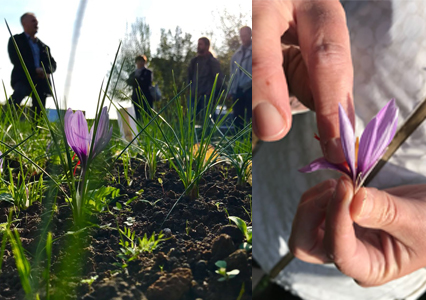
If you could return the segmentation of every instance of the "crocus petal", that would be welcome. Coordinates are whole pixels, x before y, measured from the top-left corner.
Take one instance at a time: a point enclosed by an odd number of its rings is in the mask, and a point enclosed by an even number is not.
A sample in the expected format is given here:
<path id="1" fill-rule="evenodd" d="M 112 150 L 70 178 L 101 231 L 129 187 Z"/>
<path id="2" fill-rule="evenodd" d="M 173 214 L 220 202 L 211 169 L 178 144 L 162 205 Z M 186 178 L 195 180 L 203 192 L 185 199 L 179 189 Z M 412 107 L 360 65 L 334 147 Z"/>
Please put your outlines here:
<path id="1" fill-rule="evenodd" d="M 377 129 L 377 119 L 373 118 L 368 124 L 365 129 L 361 137 L 359 145 L 358 160 L 357 173 L 365 174 L 370 167 L 372 162 L 371 157 L 372 159 L 372 154 L 376 146 L 374 141 L 376 141 Z"/>
<path id="2" fill-rule="evenodd" d="M 345 166 L 331 163 L 327 161 L 324 157 L 322 157 L 313 161 L 308 165 L 298 170 L 303 173 L 309 173 L 314 172 L 320 170 L 328 169 L 331 170 L 335 170 L 343 173 L 347 175 L 352 179 L 352 175 L 348 169 Z"/>
<path id="3" fill-rule="evenodd" d="M 350 121 L 343 108 L 339 102 L 339 111 L 340 133 L 340 137 L 343 151 L 347 162 L 351 172 L 351 177 L 354 183 L 356 179 L 355 158 L 355 137 L 354 130 Z"/>
<path id="4" fill-rule="evenodd" d="M 89 140 L 90 142 L 89 136 L 87 122 L 82 112 L 78 111 L 74 113 L 71 109 L 68 109 L 65 115 L 64 122 L 64 129 L 68 144 L 78 156 L 83 166 L 86 163 L 89 149 L 88 150 Z"/>
<path id="5" fill-rule="evenodd" d="M 377 161 L 384 153 L 387 147 L 392 140 L 396 132 L 397 127 L 398 113 L 399 111 L 395 103 L 395 99 L 392 99 L 376 116 L 378 124 L 376 146 L 375 150 L 372 157 L 373 162 Z"/>
<path id="6" fill-rule="evenodd" d="M 101 112 L 98 125 L 94 143 L 91 157 L 92 159 L 102 151 L 106 146 L 109 142 L 112 136 L 112 131 L 113 127 L 109 125 L 109 118 L 107 110 L 107 107 L 104 107 Z M 90 131 L 90 136 L 92 139 L 93 135 L 94 125 L 93 125 Z"/>
<path id="7" fill-rule="evenodd" d="M 362 172 L 365 176 L 371 170 L 386 150 L 387 147 L 392 140 L 396 132 L 397 125 L 398 111 L 394 99 L 390 100 L 386 106 L 382 108 L 376 116 L 368 124 L 361 138 L 359 156 L 363 161 L 362 165 L 359 164 L 358 172 Z M 364 149 L 362 153 L 360 150 Z"/>

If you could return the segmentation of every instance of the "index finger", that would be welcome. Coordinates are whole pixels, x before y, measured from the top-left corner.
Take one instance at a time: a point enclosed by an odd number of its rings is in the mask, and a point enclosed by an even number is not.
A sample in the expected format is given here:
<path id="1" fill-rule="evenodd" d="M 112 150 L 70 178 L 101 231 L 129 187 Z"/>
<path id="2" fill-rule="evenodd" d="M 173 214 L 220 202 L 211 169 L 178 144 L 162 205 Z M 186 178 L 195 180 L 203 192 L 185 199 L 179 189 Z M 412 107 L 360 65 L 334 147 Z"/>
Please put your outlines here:
<path id="1" fill-rule="evenodd" d="M 282 67 L 283 59 L 281 47 L 281 37 L 288 28 L 288 23 L 292 18 L 292 3 L 289 1 L 275 1 L 253 0 L 253 23 L 252 62 L 253 96 L 252 100 L 253 118 L 253 130 L 260 139 L 267 141 L 277 140 L 281 138 L 289 131 L 291 124 L 291 115 L 287 85 Z"/>
<path id="2" fill-rule="evenodd" d="M 307 67 L 314 100 L 317 119 L 317 123 L 324 155 L 329 162 L 338 163 L 345 161 L 340 142 L 338 108 L 340 102 L 347 113 L 354 126 L 354 116 L 352 91 L 353 87 L 353 69 L 350 50 L 350 43 L 345 14 L 339 1 L 319 0 L 317 1 L 298 1 L 295 10 L 298 25 L 297 29 L 301 52 Z"/>

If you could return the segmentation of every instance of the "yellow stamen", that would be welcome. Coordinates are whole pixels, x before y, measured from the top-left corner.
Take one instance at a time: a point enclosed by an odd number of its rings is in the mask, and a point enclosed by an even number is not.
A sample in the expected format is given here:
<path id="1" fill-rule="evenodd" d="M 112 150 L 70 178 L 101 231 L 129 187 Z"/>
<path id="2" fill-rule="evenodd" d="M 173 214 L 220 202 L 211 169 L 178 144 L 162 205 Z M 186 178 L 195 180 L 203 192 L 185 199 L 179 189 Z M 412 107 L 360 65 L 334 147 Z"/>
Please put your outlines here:
<path id="1" fill-rule="evenodd" d="M 359 143 L 359 139 L 357 136 L 355 144 L 355 166 L 357 166 L 358 158 Z"/>

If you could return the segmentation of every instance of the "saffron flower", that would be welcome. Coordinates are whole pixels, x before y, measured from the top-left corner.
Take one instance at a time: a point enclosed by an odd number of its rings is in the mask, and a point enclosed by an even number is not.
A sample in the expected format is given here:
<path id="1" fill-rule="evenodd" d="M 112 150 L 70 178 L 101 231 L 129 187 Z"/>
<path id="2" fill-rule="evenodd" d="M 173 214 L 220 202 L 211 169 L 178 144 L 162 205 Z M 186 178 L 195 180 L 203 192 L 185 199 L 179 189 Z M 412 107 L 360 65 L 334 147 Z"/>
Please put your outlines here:
<path id="1" fill-rule="evenodd" d="M 91 145 L 93 138 L 94 124 L 89 133 L 87 122 L 82 112 L 80 111 L 73 112 L 71 108 L 67 110 L 64 120 L 65 124 L 64 125 L 65 133 L 68 144 L 79 158 L 83 171 L 86 169 L 88 161 L 94 159 L 106 146 L 111 139 L 113 126 L 109 126 L 109 118 L 107 110 L 107 107 L 104 107 L 101 112 L 92 151 L 90 154 Z"/>
<path id="2" fill-rule="evenodd" d="M 336 170 L 348 176 L 353 182 L 354 190 L 357 191 L 384 153 L 395 135 L 397 126 L 398 110 L 395 103 L 395 99 L 391 99 L 367 125 L 362 135 L 358 146 L 358 138 L 355 138 L 354 130 L 349 119 L 339 102 L 340 139 L 346 162 L 341 164 L 334 164 L 329 162 L 323 157 L 317 159 L 298 171 L 308 173 L 323 169 L 327 169 Z"/>

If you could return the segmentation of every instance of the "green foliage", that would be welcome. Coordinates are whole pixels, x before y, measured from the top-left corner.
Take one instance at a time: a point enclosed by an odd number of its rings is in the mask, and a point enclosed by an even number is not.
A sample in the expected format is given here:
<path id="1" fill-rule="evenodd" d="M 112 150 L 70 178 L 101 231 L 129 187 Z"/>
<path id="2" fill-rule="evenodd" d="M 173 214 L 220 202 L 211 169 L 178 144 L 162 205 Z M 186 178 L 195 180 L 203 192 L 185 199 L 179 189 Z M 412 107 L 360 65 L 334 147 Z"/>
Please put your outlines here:
<path id="1" fill-rule="evenodd" d="M 217 280 L 220 281 L 227 281 L 233 278 L 239 274 L 241 272 L 237 269 L 235 269 L 231 271 L 227 271 L 226 268 L 227 268 L 227 264 L 226 261 L 220 260 L 215 263 L 215 264 L 218 268 L 215 272 L 220 275 L 223 276 Z"/>
<path id="2" fill-rule="evenodd" d="M 134 171 L 136 171 L 131 168 L 131 156 L 129 152 L 129 150 L 126 150 L 121 157 L 123 166 L 123 173 L 128 186 L 132 186 L 131 185 L 133 181 L 132 179 L 133 177 Z"/>
<path id="3" fill-rule="evenodd" d="M 10 210 L 9 213 L 7 220 L 7 223 L 1 224 L 0 225 L 0 232 L 2 235 L 2 243 L 0 251 L 0 275 L 2 271 L 2 269 L 3 257 L 6 246 L 7 240 L 10 230 L 12 222 L 12 210 Z"/>
<path id="4" fill-rule="evenodd" d="M 108 208 L 108 205 L 115 199 L 119 197 L 120 190 L 117 188 L 109 186 L 102 186 L 101 188 L 92 190 L 87 192 L 88 204 L 88 208 L 95 212 L 101 212 Z"/>
<path id="5" fill-rule="evenodd" d="M 248 195 L 250 207 L 250 211 L 248 211 L 244 206 L 243 208 L 246 213 L 250 219 L 251 223 L 252 221 L 252 196 L 250 195 Z"/>
<path id="6" fill-rule="evenodd" d="M 8 234 L 17 269 L 19 274 L 20 280 L 25 293 L 28 298 L 31 298 L 33 294 L 33 290 L 31 284 L 31 268 L 30 264 L 25 255 L 24 249 L 21 243 L 19 234 L 16 228 L 14 231 L 8 230 Z"/>
<path id="7" fill-rule="evenodd" d="M 188 33 L 183 33 L 181 27 L 176 27 L 174 34 L 169 30 L 161 29 L 160 43 L 155 56 L 152 59 L 152 63 L 151 63 L 154 73 L 154 81 L 159 84 L 162 95 L 165 99 L 172 99 L 176 92 L 175 87 L 182 88 L 188 80 L 187 76 L 187 72 L 190 61 L 196 54 L 196 47 L 192 41 L 192 36 Z"/>
<path id="8" fill-rule="evenodd" d="M 43 275 L 46 285 L 46 299 L 50 299 L 50 270 L 51 266 L 52 250 L 52 234 L 50 231 L 47 236 L 46 245 L 47 264 Z"/>
<path id="9" fill-rule="evenodd" d="M 161 138 L 161 133 L 159 127 L 154 123 L 152 123 L 146 127 L 143 133 L 140 137 L 138 141 L 138 147 L 137 147 L 144 159 L 146 164 L 146 178 L 150 180 L 154 180 L 157 167 L 157 162 L 160 157 L 161 153 L 160 149 L 161 145 L 158 139 Z M 146 111 L 141 111 L 141 116 L 142 118 L 141 123 L 138 122 L 140 128 L 142 124 L 148 124 L 151 119 L 150 115 Z M 156 112 L 151 111 L 155 116 Z"/>
<path id="10" fill-rule="evenodd" d="M 197 122 L 196 108 L 185 109 L 181 106 L 179 101 L 176 101 L 175 112 L 177 116 L 173 123 L 169 123 L 163 118 L 160 119 L 167 127 L 161 130 L 163 137 L 163 147 L 160 148 L 164 156 L 169 162 L 171 166 L 175 169 L 184 185 L 187 194 L 192 199 L 196 199 L 199 195 L 198 187 L 201 176 L 212 167 L 223 161 L 218 157 L 225 148 L 223 144 L 223 138 L 213 146 L 212 145 L 214 134 L 224 121 L 228 115 L 221 116 L 212 126 L 209 117 L 213 114 L 216 107 L 216 103 L 222 103 L 224 92 L 223 90 L 218 99 L 214 98 L 218 76 L 216 76 L 211 93 L 206 106 L 205 111 L 201 112 L 201 129 Z"/>
<path id="11" fill-rule="evenodd" d="M 52 88 L 53 100 L 60 118 L 55 124 L 48 121 L 46 112 L 43 108 L 37 128 L 30 122 L 31 118 L 22 110 L 6 104 L 0 111 L 0 143 L 3 150 L 7 148 L 10 153 L 4 155 L 6 159 L 0 181 L 0 201 L 14 203 L 7 223 L 0 224 L 0 236 L 2 240 L 0 251 L 0 273 L 7 243 L 10 243 L 25 294 L 32 299 L 40 297 L 35 292 L 45 288 L 44 300 L 53 297 L 52 278 L 55 283 L 63 282 L 80 269 L 82 262 L 79 258 L 88 245 L 85 240 L 87 228 L 86 215 L 110 210 L 108 206 L 115 203 L 114 209 L 123 215 L 132 201 L 137 200 L 156 205 L 161 199 L 154 201 L 140 200 L 143 189 L 125 203 L 116 201 L 120 194 L 119 189 L 103 185 L 103 181 L 110 167 L 108 153 L 102 159 L 91 163 L 87 176 L 73 176 L 76 161 L 72 160 L 72 153 L 65 137 L 63 115 L 59 115 L 59 103 Z M 147 116 L 142 123 L 151 123 L 140 136 L 138 148 L 132 148 L 125 152 L 122 157 L 127 185 L 131 185 L 134 170 L 130 167 L 136 153 L 141 154 L 147 162 L 150 180 L 154 178 L 157 160 L 164 159 L 167 152 L 169 165 L 181 172 L 181 176 L 190 195 L 195 198 L 198 194 L 198 181 L 209 168 L 222 161 L 222 154 L 232 139 L 215 141 L 215 128 L 211 125 L 208 112 L 201 119 L 201 123 L 195 122 L 195 115 L 185 109 L 187 87 L 182 88 L 180 93 L 176 92 L 186 81 L 186 74 L 190 59 L 195 56 L 195 46 L 190 35 L 183 32 L 178 26 L 174 32 L 163 30 L 160 45 L 155 56 L 151 55 L 149 42 L 150 30 L 147 24 L 140 22 L 133 26 L 127 38 L 128 46 L 133 52 L 122 51 L 122 57 L 130 57 L 111 71 L 123 69 L 122 80 L 134 69 L 134 55 L 143 53 L 147 56 L 155 73 L 154 78 L 159 84 L 165 98 L 176 104 L 176 110 L 158 116 L 157 122 Z M 61 262 L 57 273 L 52 274 L 52 258 L 53 242 L 62 237 L 52 238 L 52 233 L 48 231 L 53 217 L 58 211 L 56 200 L 59 189 L 72 208 L 75 224 L 63 236 L 69 238 L 65 244 L 64 252 L 69 252 L 69 260 Z M 18 231 L 11 229 L 11 224 L 22 220 L 12 220 L 12 213 L 30 206 L 35 201 L 43 201 L 42 224 L 40 228 L 40 239 L 35 252 L 31 254 L 31 266 L 27 258 L 28 254 L 22 246 Z M 126 227 L 122 230 L 118 229 L 120 236 L 120 248 L 118 256 L 126 262 L 133 260 L 143 252 L 154 252 L 161 242 L 167 241 L 162 232 L 139 238 L 130 228 L 135 224 L 135 219 L 128 216 L 123 223 Z M 111 80 L 114 86 L 116 81 L 110 77 L 106 86 L 101 87 L 97 110 L 102 107 L 106 97 L 105 90 L 110 95 L 115 94 L 108 88 Z M 213 93 L 209 100 L 208 110 L 215 111 L 217 102 L 225 100 L 226 94 L 223 90 L 219 99 L 214 99 Z M 57 291 L 71 296 L 73 287 L 70 283 L 69 287 L 55 287 L 55 297 L 60 297 Z M 232 278 L 238 270 L 227 272 L 225 264 L 224 280 Z M 90 285 L 96 278 L 81 280 Z M 99 121 L 99 115 L 94 123 L 94 132 Z M 163 179 L 158 178 L 164 194 Z M 123 86 L 124 94 L 129 94 L 130 90 Z M 31 137 L 31 143 L 22 144 Z M 188 234 L 190 229 L 187 221 L 186 228 Z M 28 70 L 23 66 L 30 80 Z M 31 81 L 32 88 L 35 93 L 35 88 Z M 117 83 L 120 78 L 117 72 Z M 165 120 L 166 115 L 171 117 Z M 77 263 L 71 265 L 70 261 Z M 38 95 L 36 101 L 40 101 Z"/>
<path id="12" fill-rule="evenodd" d="M 245 284 L 243 281 L 242 286 L 240 290 L 239 294 L 236 300 L 241 300 L 245 292 Z"/>
<path id="13" fill-rule="evenodd" d="M 161 232 L 156 236 L 154 231 L 149 239 L 146 233 L 145 233 L 142 239 L 138 237 L 135 237 L 135 232 L 132 232 L 129 227 L 124 227 L 124 230 L 118 229 L 120 234 L 120 240 L 119 244 L 121 247 L 120 252 L 117 256 L 127 262 L 129 262 L 135 259 L 143 252 L 147 252 L 151 253 L 156 249 L 161 242 L 168 240 L 168 238 L 164 238 L 164 234 Z"/>
<path id="14" fill-rule="evenodd" d="M 89 279 L 85 279 L 81 280 L 81 283 L 85 283 L 89 285 L 90 286 L 92 285 L 94 281 L 96 281 L 99 276 L 97 275 L 93 276 L 92 275 Z"/>
<path id="15" fill-rule="evenodd" d="M 243 128 L 239 134 L 239 138 L 234 143 L 230 143 L 223 155 L 227 160 L 235 169 L 237 173 L 237 185 L 242 186 L 249 183 L 251 177 L 252 171 L 252 158 L 251 131 L 252 133 L 251 122 Z M 226 134 L 223 134 L 224 138 L 227 139 Z"/>
<path id="16" fill-rule="evenodd" d="M 40 176 L 38 181 L 27 182 L 28 180 L 30 169 L 24 170 L 24 166 L 21 159 L 20 164 L 20 170 L 16 178 L 16 184 L 14 181 L 14 176 L 12 172 L 12 168 L 8 166 L 7 167 L 9 175 L 9 181 L 5 180 L 1 177 L 0 188 L 0 201 L 5 201 L 13 204 L 20 209 L 25 209 L 32 205 L 33 202 L 37 201 L 42 200 L 43 194 L 46 189 L 43 179 L 43 175 Z"/>
<path id="17" fill-rule="evenodd" d="M 247 226 L 245 222 L 240 218 L 235 216 L 229 216 L 228 218 L 237 225 L 237 226 L 244 235 L 246 239 L 247 242 L 240 245 L 240 248 L 244 249 L 248 251 L 251 250 L 252 246 L 252 226 Z"/>

